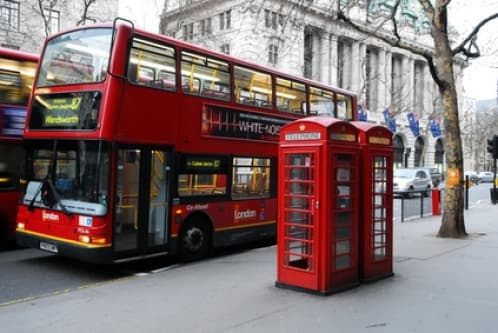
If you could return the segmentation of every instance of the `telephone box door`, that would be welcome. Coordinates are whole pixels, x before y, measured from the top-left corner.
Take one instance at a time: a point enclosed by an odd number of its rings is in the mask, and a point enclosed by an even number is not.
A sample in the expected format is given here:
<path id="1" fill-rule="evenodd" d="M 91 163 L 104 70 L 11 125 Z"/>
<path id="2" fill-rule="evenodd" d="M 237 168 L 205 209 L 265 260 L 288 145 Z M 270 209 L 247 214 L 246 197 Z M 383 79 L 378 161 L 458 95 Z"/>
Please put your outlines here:
<path id="1" fill-rule="evenodd" d="M 327 265 L 328 269 L 326 289 L 332 292 L 336 290 L 345 289 L 358 284 L 358 179 L 357 152 L 341 152 L 333 148 L 330 151 L 331 166 L 330 171 L 331 190 L 329 191 L 331 201 L 329 207 L 329 214 L 330 223 L 328 229 L 330 239 L 326 243 L 330 250 L 324 252 L 331 254 Z"/>
<path id="2" fill-rule="evenodd" d="M 317 249 L 318 228 L 315 208 L 318 204 L 317 199 L 317 183 L 318 165 L 317 161 L 319 148 L 313 147 L 304 149 L 284 149 L 280 157 L 280 170 L 281 180 L 279 184 L 279 213 L 278 268 L 277 284 L 289 285 L 298 288 L 317 290 L 319 283 Z"/>

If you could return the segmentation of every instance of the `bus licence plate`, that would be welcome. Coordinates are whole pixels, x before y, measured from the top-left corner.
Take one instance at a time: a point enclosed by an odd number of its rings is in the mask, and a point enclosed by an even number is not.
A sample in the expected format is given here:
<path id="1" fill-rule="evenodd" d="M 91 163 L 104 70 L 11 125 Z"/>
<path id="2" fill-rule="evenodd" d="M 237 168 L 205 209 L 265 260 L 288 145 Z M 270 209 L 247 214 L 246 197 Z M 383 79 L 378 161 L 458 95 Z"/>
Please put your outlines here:
<path id="1" fill-rule="evenodd" d="M 40 244 L 40 249 L 43 250 L 54 253 L 58 253 L 58 250 L 57 245 L 41 241 Z"/>

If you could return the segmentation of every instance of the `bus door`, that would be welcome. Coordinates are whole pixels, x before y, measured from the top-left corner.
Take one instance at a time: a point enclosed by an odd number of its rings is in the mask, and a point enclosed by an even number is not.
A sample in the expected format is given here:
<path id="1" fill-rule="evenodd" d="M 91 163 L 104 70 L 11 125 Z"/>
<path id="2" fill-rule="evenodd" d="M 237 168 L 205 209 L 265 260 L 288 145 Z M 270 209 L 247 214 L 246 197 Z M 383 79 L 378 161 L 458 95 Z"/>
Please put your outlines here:
<path id="1" fill-rule="evenodd" d="M 151 248 L 163 247 L 167 244 L 169 227 L 169 195 L 171 160 L 171 151 L 147 148 L 133 148 L 127 147 L 117 149 L 114 233 L 114 249 L 118 254 L 123 253 L 138 253 L 142 254 Z"/>

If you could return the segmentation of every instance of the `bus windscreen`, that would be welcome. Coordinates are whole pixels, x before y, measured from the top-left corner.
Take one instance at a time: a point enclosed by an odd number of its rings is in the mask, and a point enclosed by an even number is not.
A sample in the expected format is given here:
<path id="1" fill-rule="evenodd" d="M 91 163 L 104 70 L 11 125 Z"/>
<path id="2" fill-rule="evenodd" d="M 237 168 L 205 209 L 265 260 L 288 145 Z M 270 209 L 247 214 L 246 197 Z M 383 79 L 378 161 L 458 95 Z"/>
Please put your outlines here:
<path id="1" fill-rule="evenodd" d="M 108 28 L 95 28 L 91 29 L 86 29 L 62 35 L 51 40 L 47 43 L 41 64 L 40 71 L 36 86 L 43 87 L 70 84 L 74 84 L 100 82 L 104 80 L 106 75 L 109 60 L 112 36 L 112 29 Z"/>

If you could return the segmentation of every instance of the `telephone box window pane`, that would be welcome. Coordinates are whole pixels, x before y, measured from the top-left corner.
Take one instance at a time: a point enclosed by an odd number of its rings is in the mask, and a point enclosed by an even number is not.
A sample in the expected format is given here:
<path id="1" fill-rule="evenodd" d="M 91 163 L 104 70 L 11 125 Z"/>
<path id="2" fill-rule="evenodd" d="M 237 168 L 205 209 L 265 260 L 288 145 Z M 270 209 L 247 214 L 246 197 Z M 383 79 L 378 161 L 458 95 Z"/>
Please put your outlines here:
<path id="1" fill-rule="evenodd" d="M 374 251 L 374 260 L 378 261 L 381 260 L 385 259 L 387 256 L 387 252 L 385 247 L 379 247 L 381 248 L 376 248 Z"/>
<path id="2" fill-rule="evenodd" d="M 350 257 L 345 255 L 346 256 L 342 256 L 336 257 L 336 259 L 335 266 L 337 270 L 348 268 L 350 267 Z"/>
<path id="3" fill-rule="evenodd" d="M 298 212 L 291 212 L 293 211 L 286 213 L 286 216 L 285 221 L 288 223 L 299 224 L 303 224 L 307 222 L 308 217 L 306 213 Z"/>
<path id="4" fill-rule="evenodd" d="M 313 248 L 311 244 L 306 241 L 296 240 L 290 240 L 286 242 L 288 253 L 287 260 L 286 264 L 289 266 L 303 269 L 312 270 L 313 268 L 311 264 L 313 262 L 309 259 L 313 254 Z"/>
<path id="5" fill-rule="evenodd" d="M 306 227 L 294 226 L 292 226 L 286 230 L 286 236 L 293 239 L 302 240 L 312 240 L 313 238 L 313 233 Z"/>
<path id="6" fill-rule="evenodd" d="M 348 224 L 352 222 L 352 213 L 348 212 L 342 212 L 336 214 L 336 224 Z"/>
<path id="7" fill-rule="evenodd" d="M 340 227 L 336 229 L 336 238 L 338 239 L 342 239 L 351 238 L 351 227 Z"/>
<path id="8" fill-rule="evenodd" d="M 293 208 L 304 209 L 308 209 L 309 205 L 309 201 L 307 198 L 289 197 L 291 198 L 287 198 L 287 202 L 286 207 Z"/>
<path id="9" fill-rule="evenodd" d="M 352 199 L 348 198 L 338 197 L 340 198 L 336 198 L 336 207 L 334 208 L 341 209 L 346 209 L 351 208 L 351 200 Z"/>
<path id="10" fill-rule="evenodd" d="M 377 194 L 375 195 L 374 196 L 374 204 L 375 206 L 379 206 L 383 207 L 385 205 L 384 202 L 385 200 L 384 195 L 380 194 L 382 195 Z"/>
<path id="11" fill-rule="evenodd" d="M 386 243 L 386 235 L 384 234 L 379 234 L 374 236 L 374 242 L 376 246 L 384 246 Z"/>
<path id="12" fill-rule="evenodd" d="M 376 166 L 376 167 L 374 170 L 374 180 L 377 181 L 384 181 L 387 179 L 386 174 L 386 169 L 380 169 L 380 168 Z"/>
<path id="13" fill-rule="evenodd" d="M 376 233 L 382 232 L 386 232 L 386 222 L 384 221 L 379 221 L 374 223 L 374 232 L 378 232 Z"/>
<path id="14" fill-rule="evenodd" d="M 377 182 L 372 185 L 374 186 L 373 191 L 375 193 L 386 193 L 386 189 L 387 187 L 385 182 Z"/>
<path id="15" fill-rule="evenodd" d="M 386 209 L 384 208 L 376 208 L 375 211 L 374 215 L 375 219 L 385 219 L 386 215 Z"/>
<path id="16" fill-rule="evenodd" d="M 338 194 L 340 196 L 350 196 L 351 194 L 351 186 L 347 185 L 339 185 L 335 188 L 337 189 L 336 194 Z"/>
<path id="17" fill-rule="evenodd" d="M 352 170 L 343 168 L 339 168 L 337 169 L 336 180 L 339 181 L 350 181 L 351 179 L 351 171 Z"/>
<path id="18" fill-rule="evenodd" d="M 335 154 L 336 164 L 343 166 L 351 166 L 352 164 L 352 155 L 348 154 L 337 154 L 336 156 Z"/>
<path id="19" fill-rule="evenodd" d="M 340 209 L 346 209 L 351 208 L 351 186 L 349 185 L 339 185 L 337 186 L 336 187 L 336 203 L 335 208 Z"/>
<path id="20" fill-rule="evenodd" d="M 336 244 L 336 255 L 340 255 L 350 253 L 351 249 L 349 240 L 345 240 L 341 241 L 338 241 Z"/>

